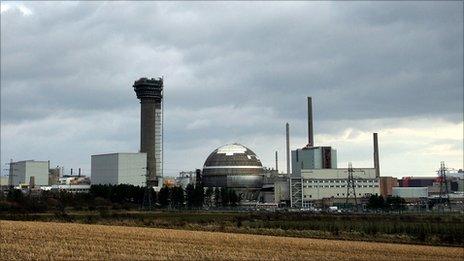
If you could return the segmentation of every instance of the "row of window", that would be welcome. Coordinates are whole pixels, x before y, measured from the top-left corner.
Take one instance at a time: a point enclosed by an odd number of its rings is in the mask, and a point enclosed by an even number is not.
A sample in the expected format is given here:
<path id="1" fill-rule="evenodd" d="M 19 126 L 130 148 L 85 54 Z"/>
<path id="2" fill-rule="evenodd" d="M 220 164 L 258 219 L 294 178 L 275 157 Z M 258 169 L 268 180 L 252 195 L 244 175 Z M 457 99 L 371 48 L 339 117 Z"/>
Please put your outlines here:
<path id="1" fill-rule="evenodd" d="M 305 195 L 302 197 L 307 198 L 312 198 L 312 197 L 311 193 L 310 195 Z M 345 193 L 338 193 L 335 195 L 340 196 L 345 196 Z M 358 193 L 358 196 L 362 196 L 362 193 Z M 352 195 L 351 193 L 350 198 Z"/>
<path id="2" fill-rule="evenodd" d="M 346 183 L 347 181 L 347 179 L 336 179 L 332 180 L 304 180 L 304 183 Z M 354 181 L 358 183 L 365 182 L 370 182 L 375 183 L 379 181 L 375 179 L 359 179 Z"/>
<path id="3" fill-rule="evenodd" d="M 307 188 L 346 188 L 347 186 L 347 184 L 343 184 L 341 185 L 305 185 L 302 187 Z M 378 187 L 380 186 L 376 184 L 374 185 L 357 185 L 354 187 L 361 188 L 373 188 Z"/>

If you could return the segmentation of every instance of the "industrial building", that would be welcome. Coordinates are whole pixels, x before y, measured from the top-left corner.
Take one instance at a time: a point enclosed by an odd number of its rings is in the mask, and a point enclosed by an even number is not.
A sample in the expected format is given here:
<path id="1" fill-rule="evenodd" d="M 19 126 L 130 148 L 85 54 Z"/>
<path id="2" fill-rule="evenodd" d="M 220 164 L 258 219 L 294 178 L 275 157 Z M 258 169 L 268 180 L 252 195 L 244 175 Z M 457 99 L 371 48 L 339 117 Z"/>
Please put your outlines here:
<path id="1" fill-rule="evenodd" d="M 11 186 L 17 186 L 21 184 L 28 184 L 32 178 L 35 184 L 41 186 L 39 185 L 45 186 L 49 184 L 49 161 L 45 161 L 25 160 L 26 161 L 10 162 L 9 175 L 9 179 L 8 184 Z"/>
<path id="2" fill-rule="evenodd" d="M 147 153 L 113 153 L 109 154 L 91 155 L 91 180 L 92 184 L 111 184 L 115 185 L 120 184 L 128 184 L 138 186 L 145 186 L 147 179 Z"/>
<path id="3" fill-rule="evenodd" d="M 231 188 L 239 192 L 246 199 L 252 200 L 257 198 L 259 191 L 263 185 L 263 167 L 261 162 L 255 153 L 248 148 L 237 143 L 222 146 L 212 152 L 205 161 L 202 174 L 202 182 L 205 187 L 220 187 Z"/>
<path id="4" fill-rule="evenodd" d="M 293 150 L 291 155 L 292 171 L 290 178 L 290 206 L 296 208 L 307 208 L 314 205 L 320 205 L 327 201 L 334 203 L 346 201 L 357 203 L 356 198 L 368 197 L 373 194 L 380 195 L 378 144 L 378 138 L 375 132 L 373 136 L 374 148 L 374 168 L 337 168 L 337 151 L 329 146 L 314 146 L 312 107 L 312 100 L 309 96 L 307 101 L 308 111 L 308 144 L 301 149 Z M 287 148 L 289 147 L 288 134 L 287 135 Z"/>
<path id="5" fill-rule="evenodd" d="M 154 78 L 150 79 L 146 78 L 141 78 L 133 83 L 133 87 L 137 97 L 140 101 L 141 107 L 140 143 L 140 153 L 146 153 L 147 161 L 146 169 L 147 173 L 146 184 L 150 186 L 158 186 L 163 176 L 163 105 L 163 78 Z"/>

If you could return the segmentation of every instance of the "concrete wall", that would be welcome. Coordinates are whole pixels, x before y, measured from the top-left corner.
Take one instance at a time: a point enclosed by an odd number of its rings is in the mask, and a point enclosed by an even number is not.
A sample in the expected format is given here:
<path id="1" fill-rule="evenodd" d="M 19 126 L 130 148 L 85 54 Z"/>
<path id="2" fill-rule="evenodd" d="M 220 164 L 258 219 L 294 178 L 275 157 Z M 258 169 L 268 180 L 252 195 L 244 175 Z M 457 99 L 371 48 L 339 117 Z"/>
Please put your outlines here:
<path id="1" fill-rule="evenodd" d="M 302 170 L 301 176 L 302 178 L 303 204 L 305 201 L 320 200 L 324 198 L 345 198 L 347 193 L 348 169 L 316 169 L 314 170 Z M 375 169 L 371 168 L 364 168 L 362 169 L 355 169 L 353 175 L 356 187 L 356 196 L 359 198 L 371 194 L 375 194 L 380 195 L 379 180 L 375 176 Z"/>
<path id="2" fill-rule="evenodd" d="M 426 187 L 394 187 L 392 191 L 392 196 L 398 196 L 404 198 L 424 198 L 428 197 L 428 188 Z"/>
<path id="3" fill-rule="evenodd" d="M 323 164 L 323 158 L 322 147 L 316 147 L 308 149 L 301 149 L 293 150 L 291 154 L 292 156 L 292 176 L 301 176 L 301 169 L 322 169 L 323 167 L 322 162 Z M 331 149 L 331 165 L 332 169 L 337 167 L 337 152 L 335 149 Z"/>
<path id="4" fill-rule="evenodd" d="M 137 186 L 145 186 L 146 179 L 147 153 L 119 153 L 118 164 L 118 184 L 129 184 Z"/>
<path id="5" fill-rule="evenodd" d="M 112 154 L 108 154 L 92 155 L 91 158 L 91 184 L 118 184 L 118 156 L 117 152 Z"/>
<path id="6" fill-rule="evenodd" d="M 144 186 L 146 179 L 147 153 L 113 153 L 111 154 L 91 155 L 91 178 L 92 184 L 129 184 L 137 186 Z"/>
<path id="7" fill-rule="evenodd" d="M 49 170 L 48 161 L 37 161 L 29 160 L 27 161 L 23 161 L 15 162 L 11 163 L 9 175 L 11 175 L 10 184 L 16 186 L 20 184 L 24 184 L 29 183 L 30 177 L 34 177 L 35 181 L 35 185 L 44 186 L 48 185 L 48 178 Z"/>

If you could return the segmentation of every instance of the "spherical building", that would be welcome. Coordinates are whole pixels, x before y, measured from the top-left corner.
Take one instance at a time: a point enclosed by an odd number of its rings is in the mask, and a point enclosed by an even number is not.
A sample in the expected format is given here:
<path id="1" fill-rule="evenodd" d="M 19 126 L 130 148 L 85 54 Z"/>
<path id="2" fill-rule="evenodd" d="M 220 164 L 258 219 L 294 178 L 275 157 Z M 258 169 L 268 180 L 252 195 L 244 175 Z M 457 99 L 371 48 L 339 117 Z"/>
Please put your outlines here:
<path id="1" fill-rule="evenodd" d="M 263 183 L 263 167 L 261 162 L 254 152 L 240 144 L 235 143 L 222 146 L 212 152 L 206 160 L 203 167 L 202 180 L 204 186 L 209 187 L 224 187 L 238 189 L 246 189 L 261 188 Z"/>

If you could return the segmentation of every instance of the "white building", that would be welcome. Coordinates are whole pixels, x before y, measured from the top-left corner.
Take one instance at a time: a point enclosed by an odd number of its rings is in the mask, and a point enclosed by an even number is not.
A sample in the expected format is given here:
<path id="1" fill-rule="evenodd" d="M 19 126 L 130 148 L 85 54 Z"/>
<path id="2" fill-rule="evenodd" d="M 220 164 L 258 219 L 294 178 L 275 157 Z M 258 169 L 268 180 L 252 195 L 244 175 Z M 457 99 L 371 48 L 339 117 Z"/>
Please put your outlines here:
<path id="1" fill-rule="evenodd" d="M 301 169 L 301 177 L 292 177 L 290 186 L 291 204 L 292 207 L 306 208 L 310 206 L 314 201 L 318 201 L 326 199 L 337 199 L 340 201 L 346 199 L 348 180 L 348 169 L 344 168 L 345 169 Z M 353 173 L 353 177 L 355 184 L 355 190 L 357 198 L 365 197 L 374 194 L 380 195 L 379 180 L 376 176 L 375 169 L 373 168 L 355 168 Z M 354 198 L 354 196 L 350 196 L 350 198 Z"/>
<path id="2" fill-rule="evenodd" d="M 396 196 L 407 199 L 409 199 L 428 198 L 428 187 L 393 187 L 392 190 L 392 196 Z"/>
<path id="3" fill-rule="evenodd" d="M 328 169 L 337 168 L 337 151 L 329 146 L 320 146 L 318 147 L 306 147 L 302 149 L 293 150 L 291 155 L 292 165 L 292 176 L 300 176 L 302 169 Z"/>
<path id="4" fill-rule="evenodd" d="M 9 182 L 8 180 L 9 185 L 17 186 L 20 184 L 24 184 L 29 183 L 31 177 L 35 177 L 34 178 L 35 185 L 44 186 L 48 185 L 49 181 L 49 161 L 43 161 L 27 160 L 25 161 L 11 162 L 9 172 Z"/>
<path id="5" fill-rule="evenodd" d="M 128 184 L 138 186 L 145 186 L 147 173 L 147 153 L 112 153 L 110 154 L 91 155 L 91 180 L 92 184 Z"/>

